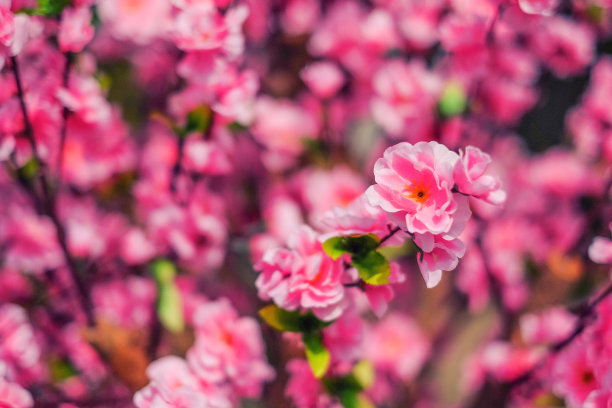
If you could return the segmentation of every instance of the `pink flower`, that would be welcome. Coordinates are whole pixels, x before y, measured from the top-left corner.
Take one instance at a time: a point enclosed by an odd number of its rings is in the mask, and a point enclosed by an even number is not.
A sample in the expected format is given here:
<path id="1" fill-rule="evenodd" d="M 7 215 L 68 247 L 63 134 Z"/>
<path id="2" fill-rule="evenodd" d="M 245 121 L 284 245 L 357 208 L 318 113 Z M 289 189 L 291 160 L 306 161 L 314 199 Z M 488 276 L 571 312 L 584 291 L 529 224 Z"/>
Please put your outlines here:
<path id="1" fill-rule="evenodd" d="M 528 14 L 537 14 L 545 16 L 549 16 L 553 14 L 555 10 L 559 3 L 559 0 L 518 0 L 519 8 L 524 12 Z"/>
<path id="2" fill-rule="evenodd" d="M 602 237 L 595 237 L 588 249 L 588 254 L 590 259 L 594 262 L 602 264 L 612 264 L 612 240 Z M 609 227 L 612 231 L 612 222 Z"/>
<path id="3" fill-rule="evenodd" d="M 492 204 L 500 204 L 505 201 L 506 193 L 500 187 L 499 181 L 495 177 L 484 174 L 491 161 L 491 157 L 476 147 L 468 146 L 465 151 L 460 153 L 460 159 L 458 160 L 453 172 L 453 177 L 459 192 L 480 198 Z"/>
<path id="4" fill-rule="evenodd" d="M 177 15 L 174 24 L 174 39 L 178 47 L 184 50 L 219 50 L 231 57 L 236 57 L 243 52 L 244 44 L 244 39 L 241 32 L 243 23 L 248 15 L 248 9 L 245 5 L 229 8 L 224 17 L 213 3 L 207 2 L 197 4 L 186 8 Z"/>
<path id="5" fill-rule="evenodd" d="M 321 217 L 318 222 L 326 232 L 323 236 L 328 237 L 342 235 L 346 236 L 355 235 L 363 235 L 372 233 L 382 238 L 389 233 L 389 224 L 386 216 L 383 210 L 379 207 L 372 206 L 368 201 L 366 196 L 362 194 L 351 202 L 346 208 L 338 206 L 333 207 Z M 390 239 L 392 243 L 399 244 L 404 240 L 400 237 L 395 236 Z"/>
<path id="6" fill-rule="evenodd" d="M 544 64 L 548 66 L 558 77 L 565 77 L 577 74 L 583 71 L 593 60 L 596 37 L 592 29 L 588 26 L 563 17 L 554 16 L 550 18 L 542 27 L 541 31 L 535 33 L 534 43 L 536 52 Z"/>
<path id="7" fill-rule="evenodd" d="M 256 321 L 249 317 L 239 317 L 226 298 L 217 301 L 202 305 L 195 311 L 194 321 L 196 341 L 194 345 L 187 353 L 187 358 L 190 368 L 198 379 L 207 383 L 221 385 L 228 382 L 239 396 L 256 398 L 261 395 L 263 383 L 270 380 L 274 377 L 274 371 L 267 363 L 265 359 L 264 348 L 259 327 Z"/>
<path id="8" fill-rule="evenodd" d="M 147 238 L 143 231 L 135 227 L 132 227 L 124 234 L 121 240 L 119 252 L 123 261 L 130 265 L 140 264 L 146 262 L 154 257 L 156 253 L 156 248 Z"/>
<path id="9" fill-rule="evenodd" d="M 103 124 L 109 122 L 112 118 L 112 112 L 111 107 L 102 91 L 98 82 L 94 78 L 77 75 L 73 75 L 70 79 L 68 89 L 63 88 L 57 89 L 57 97 L 64 106 L 77 114 L 84 121 L 88 123 L 98 123 Z"/>
<path id="10" fill-rule="evenodd" d="M 55 227 L 50 218 L 28 213 L 22 209 L 14 208 L 9 211 L 10 217 L 3 226 L 0 236 L 6 248 L 4 255 L 4 265 L 7 267 L 32 273 L 41 273 L 46 269 L 55 269 L 64 264 L 64 257 L 57 240 Z"/>
<path id="11" fill-rule="evenodd" d="M 489 23 L 486 19 L 476 15 L 467 15 L 451 14 L 440 23 L 440 40 L 444 48 L 450 52 L 457 53 L 467 53 L 480 51 L 485 47 L 486 35 L 487 37 Z"/>
<path id="12" fill-rule="evenodd" d="M 21 383 L 30 381 L 39 375 L 42 369 L 41 362 L 41 350 L 39 345 L 35 338 L 35 334 L 25 310 L 21 307 L 17 305 L 7 303 L 0 306 L 0 337 L 2 341 L 0 344 L 0 384 L 2 381 L 2 377 L 12 381 L 17 381 Z M 4 395 L 0 391 L 0 403 Z"/>
<path id="13" fill-rule="evenodd" d="M 417 232 L 414 239 L 415 244 L 424 252 L 417 255 L 418 264 L 424 279 L 428 288 L 434 287 L 440 282 L 442 275 L 442 271 L 451 271 L 457 266 L 459 258 L 463 257 L 465 250 L 465 246 L 461 240 L 457 239 L 452 239 L 448 240 L 439 235 L 434 235 L 430 233 L 418 234 Z"/>
<path id="14" fill-rule="evenodd" d="M 600 388 L 600 382 L 595 373 L 595 362 L 596 356 L 589 356 L 589 342 L 583 337 L 573 341 L 563 352 L 557 355 L 553 361 L 551 377 L 554 392 L 565 399 L 568 406 L 573 408 L 581 407 L 583 402 L 591 392 Z"/>
<path id="15" fill-rule="evenodd" d="M 339 318 L 323 330 L 323 344 L 329 351 L 332 357 L 332 362 L 351 362 L 356 361 L 362 356 L 362 352 L 365 329 L 363 320 L 355 307 L 349 309 Z"/>
<path id="16" fill-rule="evenodd" d="M 0 377 L 0 406 L 4 406 L 8 408 L 30 408 L 34 406 L 34 401 L 30 393 L 19 385 L 19 384 L 6 381 Z"/>
<path id="17" fill-rule="evenodd" d="M 205 395 L 200 388 L 198 381 L 189 368 L 185 360 L 175 356 L 167 356 L 155 361 L 151 363 L 147 369 L 147 375 L 151 381 L 149 385 L 136 393 L 134 396 L 134 404 L 139 408 L 182 408 L 199 407 L 206 408 L 210 406 Z"/>
<path id="18" fill-rule="evenodd" d="M 395 312 L 388 315 L 369 331 L 365 342 L 367 358 L 371 360 L 377 369 L 386 371 L 403 381 L 409 381 L 416 376 L 429 356 L 430 350 L 430 343 L 423 332 L 414 320 L 406 315 Z"/>
<path id="19" fill-rule="evenodd" d="M 91 24 L 92 15 L 89 7 L 85 7 L 77 8 L 67 7 L 62 13 L 61 23 L 59 28 L 58 39 L 60 50 L 64 52 L 80 52 L 90 42 L 94 35 L 95 30 Z"/>
<path id="20" fill-rule="evenodd" d="M 164 36 L 169 30 L 171 21 L 170 16 L 172 5 L 168 0 L 106 0 L 99 2 L 98 7 L 99 14 L 101 19 L 110 30 L 115 37 L 122 40 L 130 40 L 140 44 L 144 44 L 157 37 Z"/>
<path id="21" fill-rule="evenodd" d="M 458 236 L 470 216 L 470 212 L 466 197 L 450 192 L 454 185 L 452 173 L 458 159 L 458 155 L 437 142 L 420 142 L 414 145 L 404 142 L 388 148 L 382 157 L 376 161 L 374 169 L 376 184 L 368 188 L 366 195 L 371 204 L 382 209 L 391 221 L 410 233 L 421 233 L 442 234 L 449 238 Z"/>
<path id="22" fill-rule="evenodd" d="M 300 153 L 303 149 L 302 139 L 307 138 L 313 138 L 317 133 L 317 125 L 312 116 L 305 109 L 289 100 L 276 100 L 265 96 L 258 99 L 256 106 L 256 119 L 252 129 L 253 134 L 256 139 L 272 150 L 278 150 L 287 154 L 296 155 Z"/>
<path id="23" fill-rule="evenodd" d="M 334 206 L 346 207 L 348 204 L 361 195 L 367 186 L 361 175 L 356 173 L 344 165 L 338 165 L 327 171 L 319 169 L 308 168 L 297 175 L 293 180 L 293 184 L 309 213 L 309 219 L 314 226 L 318 226 L 318 219 Z"/>
<path id="24" fill-rule="evenodd" d="M 339 317 L 345 307 L 344 290 L 341 279 L 344 271 L 343 259 L 333 260 L 324 252 L 315 232 L 307 226 L 302 226 L 291 235 L 288 241 L 289 249 L 274 249 L 266 251 L 261 261 L 255 267 L 261 272 L 256 282 L 260 298 L 264 300 L 272 299 L 277 305 L 287 310 L 296 310 L 300 308 L 311 310 L 319 318 L 326 321 L 330 321 Z"/>
<path id="25" fill-rule="evenodd" d="M 333 401 L 332 397 L 326 394 L 321 382 L 315 378 L 307 361 L 299 359 L 293 359 L 288 362 L 286 368 L 289 374 L 289 379 L 285 391 L 285 395 L 290 398 L 297 408 L 341 408 L 342 405 Z"/>
<path id="26" fill-rule="evenodd" d="M 335 95 L 338 90 L 342 87 L 345 81 L 344 75 L 337 65 L 331 62 L 323 61 L 310 64 L 301 70 L 300 76 L 314 94 L 321 99 L 327 99 Z"/>
<path id="27" fill-rule="evenodd" d="M 310 32 L 316 24 L 320 17 L 321 12 L 319 2 L 316 0 L 288 0 L 281 21 L 284 30 L 287 34 L 294 35 L 300 35 Z"/>
<path id="28" fill-rule="evenodd" d="M 433 113 L 438 96 L 442 89 L 440 79 L 430 71 L 426 69 L 425 64 L 419 60 L 414 60 L 408 63 L 398 60 L 392 60 L 380 68 L 373 78 L 373 87 L 376 94 L 371 103 L 372 114 L 377 122 L 388 132 L 392 135 L 398 137 L 408 129 L 410 140 L 429 140 L 434 120 Z"/>
<path id="29" fill-rule="evenodd" d="M 561 307 L 553 307 L 537 315 L 533 314 L 526 314 L 520 317 L 520 324 L 522 336 L 526 343 L 531 345 L 538 344 L 552 344 L 566 338 L 573 330 L 577 322 L 577 317 Z"/>
<path id="30" fill-rule="evenodd" d="M 480 365 L 483 374 L 487 374 L 494 377 L 499 381 L 507 382 L 519 378 L 521 375 L 530 370 L 542 359 L 543 352 L 540 350 L 535 350 L 527 348 L 519 348 L 505 342 L 499 341 L 493 341 L 482 348 L 477 353 L 477 365 Z"/>
<path id="31" fill-rule="evenodd" d="M 186 139 L 183 149 L 183 165 L 186 170 L 213 175 L 226 174 L 231 171 L 232 166 L 226 153 L 219 145 L 213 141 L 203 140 L 196 135 L 192 135 Z"/>
<path id="32" fill-rule="evenodd" d="M 114 174 L 131 169 L 135 163 L 135 154 L 133 142 L 128 138 L 128 129 L 121 119 L 118 111 L 112 111 L 108 121 L 93 124 L 85 121 L 81 116 L 74 115 L 70 116 L 67 122 L 67 133 L 65 145 L 62 173 L 65 180 L 83 188 L 88 188 L 98 183 L 105 181 Z"/>
<path id="33" fill-rule="evenodd" d="M 103 317 L 111 323 L 125 327 L 147 327 L 150 323 L 152 315 L 156 292 L 154 284 L 152 280 L 134 276 L 121 280 L 116 280 L 99 284 L 93 288 L 93 299 L 96 310 L 96 314 Z"/>

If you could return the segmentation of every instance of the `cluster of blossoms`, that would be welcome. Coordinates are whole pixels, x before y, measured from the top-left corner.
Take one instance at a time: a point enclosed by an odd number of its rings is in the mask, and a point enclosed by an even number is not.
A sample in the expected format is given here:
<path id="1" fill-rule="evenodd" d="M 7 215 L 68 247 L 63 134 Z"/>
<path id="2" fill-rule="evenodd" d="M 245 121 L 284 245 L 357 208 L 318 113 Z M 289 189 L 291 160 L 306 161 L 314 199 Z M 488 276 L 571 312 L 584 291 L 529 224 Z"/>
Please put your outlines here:
<path id="1" fill-rule="evenodd" d="M 0 406 L 13 408 L 103 406 L 235 408 L 244 405 L 307 408 L 557 406 L 597 408 L 611 406 L 610 293 L 612 250 L 608 227 L 612 219 L 612 95 L 612 2 L 607 0 L 0 0 Z"/>
<path id="2" fill-rule="evenodd" d="M 463 232 L 471 214 L 468 202 L 469 197 L 481 198 L 491 203 L 501 204 L 506 197 L 495 178 L 484 173 L 492 159 L 477 148 L 469 145 L 461 156 L 436 142 L 419 142 L 414 145 L 404 142 L 387 149 L 374 166 L 375 184 L 348 204 L 347 208 L 333 207 L 320 221 L 326 232 L 318 233 L 308 226 L 299 227 L 287 240 L 287 248 L 270 248 L 262 256 L 256 268 L 262 271 L 256 282 L 260 297 L 265 300 L 272 299 L 281 308 L 291 311 L 298 309 L 310 310 L 323 321 L 330 321 L 339 317 L 348 304 L 345 294 L 345 287 L 359 286 L 358 282 L 362 280 L 354 270 L 345 266 L 351 260 L 348 256 L 334 257 L 327 254 L 323 246 L 324 238 L 338 234 L 353 236 L 372 234 L 382 243 L 400 230 L 410 235 L 419 251 L 418 264 L 428 288 L 434 287 L 440 282 L 443 270 L 449 271 L 454 269 L 465 252 L 465 245 L 458 237 Z M 381 313 L 387 308 L 379 302 L 389 301 L 393 294 L 390 288 L 381 293 L 381 288 L 366 279 L 363 288 L 374 308 Z M 386 282 L 396 283 L 404 279 L 397 264 L 392 264 Z M 404 238 L 396 237 L 394 244 L 401 244 Z"/>

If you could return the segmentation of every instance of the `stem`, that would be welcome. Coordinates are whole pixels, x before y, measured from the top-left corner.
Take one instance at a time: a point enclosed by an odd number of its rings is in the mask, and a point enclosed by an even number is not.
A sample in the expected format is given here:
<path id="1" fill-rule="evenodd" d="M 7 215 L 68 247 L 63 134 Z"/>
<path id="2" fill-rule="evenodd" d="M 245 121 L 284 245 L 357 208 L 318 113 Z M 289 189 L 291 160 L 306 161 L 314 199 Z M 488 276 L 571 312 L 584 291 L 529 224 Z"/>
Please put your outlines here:
<path id="1" fill-rule="evenodd" d="M 64 106 L 62 113 L 62 125 L 60 133 L 60 140 L 58 158 L 58 178 L 61 182 L 63 171 L 62 173 L 64 154 L 64 149 L 67 131 L 67 120 L 70 113 L 69 109 Z M 62 77 L 62 83 L 64 88 L 68 88 L 69 83 L 69 79 L 70 69 L 73 62 L 74 56 L 73 52 L 67 52 L 65 55 L 66 60 Z"/>
<path id="2" fill-rule="evenodd" d="M 80 302 L 86 316 L 88 326 L 94 326 L 95 322 L 93 312 L 93 305 L 88 288 L 79 275 L 76 263 L 70 254 L 67 243 L 66 232 L 57 215 L 55 205 L 55 198 L 50 189 L 48 181 L 44 173 L 39 168 L 39 173 L 37 178 L 40 184 L 42 198 L 36 192 L 33 183 L 28 183 L 18 169 L 18 178 L 21 184 L 31 196 L 43 214 L 48 216 L 52 221 L 56 229 L 56 235 L 68 267 L 71 277 L 75 284 Z M 23 87 L 19 71 L 17 59 L 15 56 L 11 56 L 11 61 L 17 89 L 17 93 L 20 104 L 24 122 L 24 132 L 30 144 L 34 159 L 42 166 L 43 164 L 38 153 L 36 146 L 33 129 L 26 106 Z"/>
<path id="3" fill-rule="evenodd" d="M 40 162 L 32 125 L 30 121 L 25 102 L 24 93 L 23 87 L 19 70 L 18 62 L 16 56 L 11 56 L 10 59 L 12 64 L 15 81 L 17 89 L 18 97 L 23 118 L 24 124 L 24 131 L 25 135 L 29 142 L 32 152 L 33 156 Z"/>
<path id="4" fill-rule="evenodd" d="M 394 235 L 402 229 L 399 227 L 397 227 L 393 229 L 390 229 L 389 233 L 381 239 L 377 246 L 377 248 L 379 247 L 388 240 Z"/>

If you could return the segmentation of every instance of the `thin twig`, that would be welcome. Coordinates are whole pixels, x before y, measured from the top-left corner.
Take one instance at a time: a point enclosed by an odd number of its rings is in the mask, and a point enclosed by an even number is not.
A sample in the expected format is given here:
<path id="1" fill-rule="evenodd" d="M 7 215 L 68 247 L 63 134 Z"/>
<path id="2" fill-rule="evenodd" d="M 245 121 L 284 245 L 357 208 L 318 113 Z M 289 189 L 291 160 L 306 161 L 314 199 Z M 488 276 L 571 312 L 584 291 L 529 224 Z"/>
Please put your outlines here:
<path id="1" fill-rule="evenodd" d="M 62 179 L 62 173 L 64 154 L 64 148 L 66 139 L 67 129 L 67 122 L 70 111 L 65 105 L 62 111 L 62 124 L 60 132 L 60 139 L 58 159 L 58 179 L 60 183 Z M 70 70 L 74 59 L 74 54 L 71 52 L 67 52 L 65 55 L 65 62 L 64 69 L 62 77 L 62 81 L 63 87 L 67 89 L 69 85 Z"/>
<path id="2" fill-rule="evenodd" d="M 17 93 L 23 117 L 24 125 L 24 133 L 30 144 L 34 158 L 41 167 L 38 171 L 38 180 L 40 185 L 42 197 L 38 196 L 32 183 L 27 182 L 27 181 L 18 169 L 18 179 L 21 184 L 32 197 L 36 204 L 42 206 L 42 213 L 50 218 L 55 226 L 57 239 L 67 264 L 68 268 L 77 290 L 79 299 L 87 320 L 87 324 L 92 327 L 95 323 L 93 312 L 93 305 L 89 291 L 87 287 L 79 275 L 76 263 L 70 254 L 67 243 L 66 232 L 57 215 L 55 204 L 55 198 L 50 189 L 48 181 L 42 169 L 43 163 L 37 151 L 33 129 L 26 106 L 24 91 L 19 70 L 18 62 L 16 57 L 12 56 L 11 61 L 17 89 Z"/>

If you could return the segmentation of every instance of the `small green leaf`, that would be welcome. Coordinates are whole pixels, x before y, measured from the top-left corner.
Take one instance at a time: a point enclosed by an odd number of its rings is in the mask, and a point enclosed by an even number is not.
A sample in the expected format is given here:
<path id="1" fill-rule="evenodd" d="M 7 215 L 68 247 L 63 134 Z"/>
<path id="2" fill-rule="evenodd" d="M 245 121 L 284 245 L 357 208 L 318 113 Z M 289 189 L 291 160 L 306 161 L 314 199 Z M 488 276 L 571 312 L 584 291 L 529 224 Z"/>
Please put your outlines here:
<path id="1" fill-rule="evenodd" d="M 376 251 L 371 251 L 366 254 L 361 256 L 353 256 L 352 263 L 357 269 L 362 280 L 371 285 L 381 285 L 390 283 L 388 279 L 391 272 L 389 264 L 386 258 L 380 253 Z"/>
<path id="2" fill-rule="evenodd" d="M 49 372 L 52 379 L 56 382 L 63 381 L 77 374 L 77 372 L 74 368 L 68 361 L 64 360 L 54 360 L 49 361 Z"/>
<path id="3" fill-rule="evenodd" d="M 312 332 L 310 333 L 304 333 L 302 337 L 305 346 L 306 356 L 313 373 L 316 378 L 322 378 L 327 371 L 331 360 L 331 356 L 328 350 L 323 346 L 320 332 Z"/>
<path id="4" fill-rule="evenodd" d="M 302 317 L 298 311 L 287 311 L 272 304 L 260 309 L 259 314 L 267 324 L 280 331 L 287 332 L 302 332 L 301 319 Z"/>
<path id="5" fill-rule="evenodd" d="M 353 389 L 347 389 L 340 393 L 339 397 L 342 404 L 344 408 L 376 408 L 373 404 L 368 398 L 361 394 L 357 391 Z"/>
<path id="6" fill-rule="evenodd" d="M 345 244 L 344 237 L 334 237 L 325 241 L 322 245 L 323 249 L 332 259 L 337 260 L 339 257 L 348 252 L 346 248 L 345 249 Z"/>
<path id="7" fill-rule="evenodd" d="M 33 179 L 37 174 L 40 167 L 40 164 L 38 160 L 34 157 L 32 157 L 29 161 L 25 163 L 25 165 L 21 167 L 20 171 L 25 177 L 29 179 Z"/>
<path id="8" fill-rule="evenodd" d="M 362 390 L 369 388 L 373 383 L 375 379 L 375 371 L 373 366 L 368 360 L 363 360 L 356 364 L 352 371 L 351 376 L 354 380 L 357 386 Z"/>
<path id="9" fill-rule="evenodd" d="M 233 122 L 232 122 L 227 125 L 228 130 L 232 132 L 240 132 L 248 129 L 248 127 L 236 121 L 235 121 Z"/>
<path id="10" fill-rule="evenodd" d="M 177 333 L 183 331 L 185 327 L 181 297 L 179 292 L 174 282 L 158 286 L 158 293 L 157 308 L 159 320 L 165 328 L 171 332 Z"/>
<path id="11" fill-rule="evenodd" d="M 349 253 L 353 255 L 364 255 L 378 247 L 380 240 L 375 234 L 368 234 L 364 235 L 341 237 L 334 237 L 327 240 L 322 244 L 324 250 L 331 258 L 335 260 L 345 253 Z"/>
<path id="12" fill-rule="evenodd" d="M 209 127 L 212 123 L 212 113 L 211 109 L 206 106 L 202 106 L 193 110 L 188 113 L 187 118 L 186 124 L 184 130 L 184 134 L 188 134 L 192 132 L 198 132 L 202 133 L 207 131 Z"/>
<path id="13" fill-rule="evenodd" d="M 174 282 L 174 278 L 176 275 L 176 268 L 174 264 L 170 261 L 166 259 L 160 259 L 153 262 L 151 266 L 151 271 L 155 279 L 157 284 L 161 286 Z"/>
<path id="14" fill-rule="evenodd" d="M 70 4 L 71 0 L 37 0 L 38 7 L 34 9 L 25 9 L 21 11 L 31 15 L 38 15 L 46 17 L 59 16 L 65 7 Z"/>
<path id="15" fill-rule="evenodd" d="M 462 114 L 465 110 L 467 105 L 467 99 L 465 91 L 462 85 L 455 81 L 451 81 L 446 84 L 438 103 L 438 109 L 442 116 L 446 117 L 450 117 Z"/>

